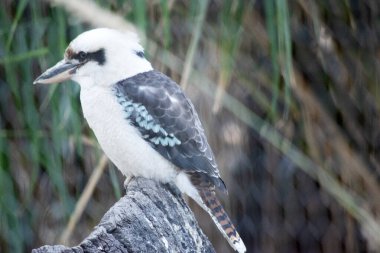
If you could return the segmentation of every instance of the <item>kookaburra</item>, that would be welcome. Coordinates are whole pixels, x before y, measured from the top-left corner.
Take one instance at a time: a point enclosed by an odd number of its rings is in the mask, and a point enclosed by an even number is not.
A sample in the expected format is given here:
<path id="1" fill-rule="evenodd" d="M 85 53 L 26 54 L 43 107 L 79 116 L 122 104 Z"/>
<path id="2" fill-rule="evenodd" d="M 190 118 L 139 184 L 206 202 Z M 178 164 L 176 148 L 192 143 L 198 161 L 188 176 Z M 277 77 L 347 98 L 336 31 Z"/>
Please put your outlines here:
<path id="1" fill-rule="evenodd" d="M 215 194 L 216 189 L 226 192 L 226 186 L 220 177 L 213 153 L 208 143 L 201 123 L 192 103 L 177 84 L 164 74 L 153 69 L 151 63 L 145 58 L 143 49 L 134 33 L 127 33 L 105 28 L 101 28 L 88 31 L 81 34 L 70 43 L 64 54 L 64 59 L 38 77 L 34 82 L 44 84 L 55 83 L 70 79 L 80 84 L 80 98 L 84 116 L 92 129 L 101 147 L 109 158 L 125 176 L 140 176 L 163 182 L 174 182 L 181 191 L 196 201 L 201 207 L 207 211 L 221 232 L 235 250 L 239 252 L 245 252 L 246 248 L 243 242 Z"/>

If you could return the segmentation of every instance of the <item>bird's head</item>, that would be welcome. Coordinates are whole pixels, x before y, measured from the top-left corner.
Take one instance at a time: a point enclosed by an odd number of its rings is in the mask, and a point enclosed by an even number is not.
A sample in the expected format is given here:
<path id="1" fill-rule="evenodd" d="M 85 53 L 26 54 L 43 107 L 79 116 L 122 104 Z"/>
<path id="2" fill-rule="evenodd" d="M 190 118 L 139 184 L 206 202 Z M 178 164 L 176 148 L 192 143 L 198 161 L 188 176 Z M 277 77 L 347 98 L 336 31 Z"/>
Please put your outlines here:
<path id="1" fill-rule="evenodd" d="M 70 79 L 79 83 L 83 89 L 97 85 L 110 85 L 127 78 L 146 71 L 152 70 L 152 65 L 145 59 L 143 48 L 139 43 L 137 35 L 133 33 L 124 33 L 112 29 L 104 28 L 98 28 L 81 34 L 71 42 L 65 51 L 64 58 L 55 65 L 47 70 L 34 81 L 34 84 L 40 83 L 43 84 L 58 83 Z"/>

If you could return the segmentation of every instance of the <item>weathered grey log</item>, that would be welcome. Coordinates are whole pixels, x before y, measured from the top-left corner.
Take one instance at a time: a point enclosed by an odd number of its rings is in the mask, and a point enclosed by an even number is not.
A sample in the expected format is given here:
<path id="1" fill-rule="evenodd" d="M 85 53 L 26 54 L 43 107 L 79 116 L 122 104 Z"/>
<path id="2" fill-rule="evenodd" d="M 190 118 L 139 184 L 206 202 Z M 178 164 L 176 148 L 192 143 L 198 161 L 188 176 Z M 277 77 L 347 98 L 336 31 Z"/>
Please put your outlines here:
<path id="1" fill-rule="evenodd" d="M 208 239 L 201 230 L 191 211 L 183 199 L 179 191 L 175 186 L 168 184 L 162 184 L 143 178 L 134 178 L 128 185 L 126 191 L 126 195 L 119 200 L 104 216 L 88 237 L 83 240 L 78 246 L 72 247 L 68 247 L 60 245 L 46 246 L 33 250 L 32 253 L 62 252 L 66 253 L 75 252 L 169 252 L 215 252 L 211 244 Z"/>

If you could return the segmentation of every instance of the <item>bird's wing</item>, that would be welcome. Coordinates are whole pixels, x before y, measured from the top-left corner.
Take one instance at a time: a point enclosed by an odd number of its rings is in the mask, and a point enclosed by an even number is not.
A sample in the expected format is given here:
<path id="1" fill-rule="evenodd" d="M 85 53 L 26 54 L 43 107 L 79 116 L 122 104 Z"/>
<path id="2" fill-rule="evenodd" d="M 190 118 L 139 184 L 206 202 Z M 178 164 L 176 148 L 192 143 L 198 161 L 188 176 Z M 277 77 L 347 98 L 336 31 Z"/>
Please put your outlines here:
<path id="1" fill-rule="evenodd" d="M 148 71 L 119 82 L 114 86 L 116 95 L 126 114 L 126 118 L 138 129 L 142 136 L 154 149 L 180 169 L 184 170 L 189 175 L 192 182 L 195 186 L 200 188 L 214 186 L 226 192 L 225 185 L 220 178 L 216 162 L 212 151 L 208 143 L 200 121 L 194 107 L 178 85 L 168 77 L 160 72 L 156 71 Z"/>

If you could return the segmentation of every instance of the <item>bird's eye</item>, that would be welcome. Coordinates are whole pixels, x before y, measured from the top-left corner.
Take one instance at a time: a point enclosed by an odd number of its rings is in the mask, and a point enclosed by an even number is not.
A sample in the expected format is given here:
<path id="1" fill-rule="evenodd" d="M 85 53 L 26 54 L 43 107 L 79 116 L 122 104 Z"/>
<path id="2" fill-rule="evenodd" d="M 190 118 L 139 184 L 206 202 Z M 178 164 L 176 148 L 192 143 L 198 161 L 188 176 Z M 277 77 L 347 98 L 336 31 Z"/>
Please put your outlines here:
<path id="1" fill-rule="evenodd" d="M 79 59 L 80 60 L 85 60 L 87 55 L 85 52 L 81 51 L 78 53 Z"/>

